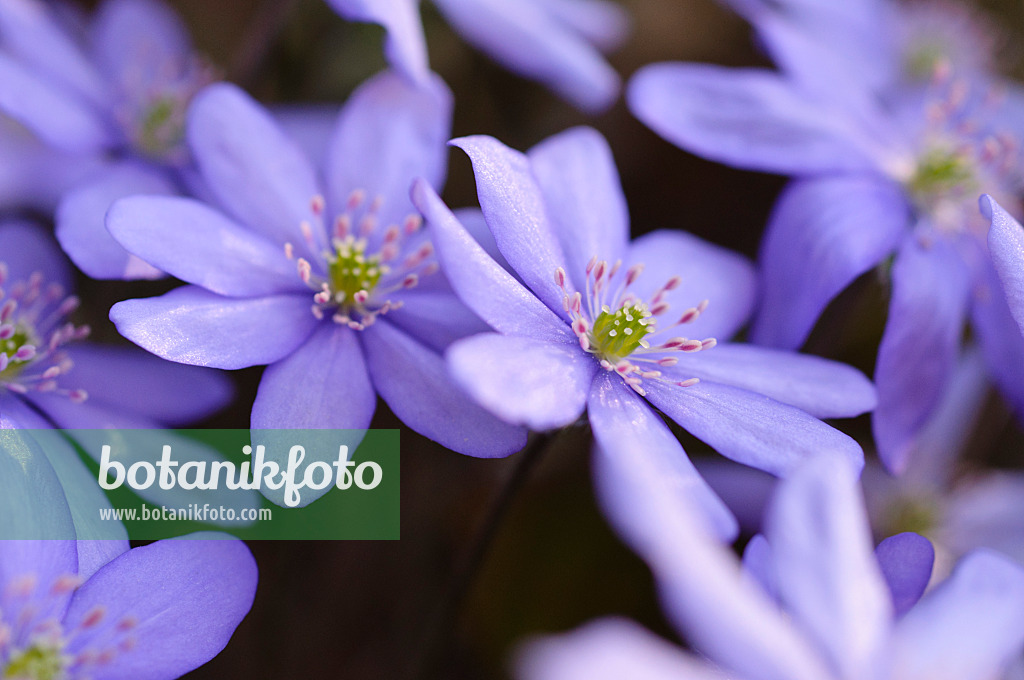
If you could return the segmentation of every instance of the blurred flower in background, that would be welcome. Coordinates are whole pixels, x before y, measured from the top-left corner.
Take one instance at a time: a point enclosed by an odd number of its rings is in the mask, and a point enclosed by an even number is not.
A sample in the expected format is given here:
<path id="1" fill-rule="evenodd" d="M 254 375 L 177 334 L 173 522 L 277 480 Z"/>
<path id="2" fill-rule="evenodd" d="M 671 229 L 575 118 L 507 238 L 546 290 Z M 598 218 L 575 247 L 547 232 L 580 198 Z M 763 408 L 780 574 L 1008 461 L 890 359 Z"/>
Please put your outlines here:
<path id="1" fill-rule="evenodd" d="M 507 68 L 525 77 L 540 81 L 584 111 L 596 113 L 606 109 L 618 98 L 621 79 L 600 53 L 615 50 L 626 38 L 629 28 L 629 17 L 616 3 L 603 0 L 433 0 L 438 9 L 466 40 Z M 352 20 L 374 22 L 384 26 L 388 34 L 386 49 L 389 63 L 413 81 L 425 82 L 429 76 L 427 50 L 419 15 L 419 0 L 326 0 L 343 16 Z"/>
<path id="2" fill-rule="evenodd" d="M 159 0 L 106 0 L 88 18 L 67 6 L 34 0 L 11 0 L 0 5 L 0 77 L 6 83 L 0 95 L 0 112 L 22 125 L 73 169 L 62 169 L 62 175 L 72 174 L 77 181 L 69 182 L 58 206 L 56 234 L 66 252 L 81 269 L 94 278 L 156 278 L 163 274 L 124 252 L 103 229 L 103 214 L 116 197 L 138 193 L 171 194 L 189 190 L 192 180 L 184 137 L 185 113 L 194 94 L 215 78 L 212 70 L 195 54 L 185 26 L 170 7 Z M 27 163 L 18 167 L 39 184 L 49 183 L 52 163 Z"/>
<path id="3" fill-rule="evenodd" d="M 997 678 L 1024 645 L 1024 568 L 992 552 L 980 551 L 966 556 L 948 580 L 921 598 L 930 575 L 932 554 L 926 540 L 910 533 L 893 537 L 873 551 L 864 509 L 854 474 L 839 461 L 816 458 L 780 484 L 769 510 L 765 537 L 751 542 L 743 569 L 729 552 L 709 537 L 705 523 L 665 479 L 659 464 L 621 466 L 613 454 L 597 458 L 597 465 L 615 468 L 597 478 L 617 481 L 598 486 L 604 507 L 615 527 L 652 568 L 666 615 L 703 657 L 673 647 L 636 624 L 620 619 L 602 619 L 569 634 L 533 642 L 521 653 L 519 676 L 531 680 L 637 677 L 656 679 L 733 677 L 763 680 L 884 677 L 905 680 L 933 678 Z"/>

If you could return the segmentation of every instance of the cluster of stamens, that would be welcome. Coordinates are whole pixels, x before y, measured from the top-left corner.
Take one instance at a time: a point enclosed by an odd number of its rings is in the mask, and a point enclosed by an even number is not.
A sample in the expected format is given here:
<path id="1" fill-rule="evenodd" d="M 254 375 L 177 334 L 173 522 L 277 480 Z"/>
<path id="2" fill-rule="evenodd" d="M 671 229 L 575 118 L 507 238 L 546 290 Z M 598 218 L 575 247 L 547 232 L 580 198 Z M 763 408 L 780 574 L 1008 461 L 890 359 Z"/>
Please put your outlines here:
<path id="1" fill-rule="evenodd" d="M 977 198 L 985 190 L 1012 207 L 1016 202 L 1014 197 L 1020 184 L 1019 163 L 1019 144 L 1014 136 L 1004 131 L 994 129 L 988 121 L 1001 104 L 1000 94 L 987 90 L 983 96 L 973 91 L 967 81 L 953 77 L 947 68 L 940 66 L 936 71 L 933 86 L 934 94 L 926 105 L 927 122 L 914 168 L 903 180 L 918 210 L 929 217 L 933 225 L 946 232 L 970 230 L 982 231 L 985 227 L 977 209 Z"/>
<path id="2" fill-rule="evenodd" d="M 75 680 L 89 678 L 114 661 L 118 656 L 134 649 L 137 643 L 134 632 L 139 622 L 131 616 L 112 621 L 105 607 L 97 606 L 87 611 L 81 620 L 69 629 L 60 619 L 66 599 L 81 585 L 81 579 L 73 575 L 59 576 L 49 588 L 41 588 L 35 575 L 16 577 L 5 588 L 5 598 L 8 608 L 0 613 L 0 678 L 15 680 Z M 88 637 L 88 644 L 83 646 L 82 637 Z"/>
<path id="3" fill-rule="evenodd" d="M 708 300 L 684 311 L 672 325 L 664 329 L 657 329 L 658 320 L 671 312 L 666 296 L 682 284 L 681 277 L 672 277 L 645 302 L 629 290 L 644 270 L 643 264 L 633 265 L 620 275 L 621 260 L 612 265 L 595 257 L 587 264 L 585 290 L 571 292 L 565 271 L 560 267 L 555 270 L 554 280 L 563 293 L 563 308 L 569 316 L 572 328 L 583 350 L 594 355 L 604 370 L 619 374 L 625 383 L 641 395 L 646 395 L 642 385 L 644 380 L 656 380 L 684 387 L 696 384 L 699 379 L 667 380 L 659 369 L 675 366 L 679 360 L 673 354 L 698 352 L 712 347 L 717 343 L 714 338 L 700 340 L 677 336 L 652 344 L 654 337 L 696 320 L 707 307 Z"/>
<path id="4" fill-rule="evenodd" d="M 79 306 L 79 299 L 74 296 L 66 296 L 62 286 L 56 282 L 44 286 L 42 273 L 37 272 L 32 274 L 27 281 L 14 281 L 8 290 L 4 288 L 8 277 L 6 265 L 0 261 L 0 387 L 17 394 L 26 394 L 32 391 L 66 396 L 75 402 L 83 402 L 87 397 L 86 391 L 79 389 L 67 389 L 60 385 L 60 377 L 72 370 L 73 362 L 62 349 L 66 343 L 86 338 L 90 331 L 88 326 L 77 326 L 63 320 Z"/>
<path id="5" fill-rule="evenodd" d="M 295 256 L 293 243 L 285 243 L 285 255 L 296 261 L 299 278 L 315 292 L 311 311 L 319 320 L 329 316 L 333 322 L 360 331 L 371 325 L 381 316 L 402 306 L 402 300 L 394 301 L 386 297 L 397 291 L 415 288 L 423 277 L 435 274 L 439 270 L 431 242 L 416 237 L 421 233 L 422 219 L 417 215 L 408 215 L 402 223 L 379 227 L 379 217 L 384 198 L 378 197 L 367 203 L 365 191 L 357 190 L 348 197 L 344 212 L 335 218 L 329 231 L 324 221 L 325 201 L 320 195 L 310 201 L 314 220 L 300 224 L 304 240 L 313 252 L 321 251 L 322 257 L 316 268 L 309 260 Z"/>

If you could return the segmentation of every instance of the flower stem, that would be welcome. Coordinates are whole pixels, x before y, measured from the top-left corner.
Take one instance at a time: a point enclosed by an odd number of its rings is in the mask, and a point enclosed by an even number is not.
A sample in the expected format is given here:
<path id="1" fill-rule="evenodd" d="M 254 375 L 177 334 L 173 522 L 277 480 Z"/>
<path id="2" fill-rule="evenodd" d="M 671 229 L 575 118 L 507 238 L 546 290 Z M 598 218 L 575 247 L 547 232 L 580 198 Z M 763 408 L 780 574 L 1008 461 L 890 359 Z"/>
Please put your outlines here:
<path id="1" fill-rule="evenodd" d="M 418 654 L 414 654 L 409 676 L 410 680 L 427 680 L 445 650 L 449 647 L 460 615 L 513 503 L 548 446 L 556 438 L 556 433 L 538 433 L 515 458 L 516 463 L 494 499 L 469 548 L 452 571 L 442 600 L 424 629 Z"/>

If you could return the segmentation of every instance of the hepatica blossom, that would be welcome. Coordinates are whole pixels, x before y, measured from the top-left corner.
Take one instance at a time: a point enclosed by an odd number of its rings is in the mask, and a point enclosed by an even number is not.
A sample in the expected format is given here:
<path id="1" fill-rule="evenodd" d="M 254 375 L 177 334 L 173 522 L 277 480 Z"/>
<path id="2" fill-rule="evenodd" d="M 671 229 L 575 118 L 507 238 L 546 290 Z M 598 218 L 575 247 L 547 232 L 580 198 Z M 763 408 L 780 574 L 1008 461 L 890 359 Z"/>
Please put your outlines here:
<path id="1" fill-rule="evenodd" d="M 80 496 L 87 487 L 68 484 L 76 457 L 44 452 L 0 421 L 0 525 L 7 540 L 0 541 L 0 677 L 24 680 L 96 680 L 120 678 L 174 679 L 205 663 L 221 651 L 252 605 L 257 583 L 257 567 L 243 542 L 216 534 L 197 534 L 131 549 L 119 523 L 105 522 L 104 534 L 91 533 L 85 523 L 97 521 L 97 504 Z M 93 481 L 87 491 L 100 494 Z M 78 462 L 78 473 L 88 475 Z"/>
<path id="2" fill-rule="evenodd" d="M 1008 41 L 998 25 L 968 4 L 949 0 L 853 0 L 841 3 L 819 3 L 800 0 L 723 0 L 752 24 L 763 46 L 782 70 L 811 89 L 850 90 L 847 77 L 885 97 L 908 87 L 927 86 L 937 71 L 951 71 L 973 79 L 995 80 L 998 52 Z M 843 69 L 844 79 L 833 78 L 836 69 Z"/>
<path id="3" fill-rule="evenodd" d="M 581 109 L 594 112 L 606 109 L 618 98 L 621 79 L 601 55 L 601 51 L 611 51 L 623 41 L 628 31 L 628 19 L 621 7 L 607 0 L 433 0 L 436 7 L 466 40 L 512 71 L 544 83 Z M 419 15 L 419 0 L 326 0 L 334 9 L 348 19 L 382 24 L 387 32 L 386 53 L 391 64 L 415 82 L 426 82 L 429 77 L 426 46 Z"/>
<path id="4" fill-rule="evenodd" d="M 514 278 L 481 249 L 423 180 L 414 186 L 414 201 L 431 224 L 436 250 L 453 286 L 468 306 L 498 331 L 457 341 L 446 353 L 453 375 L 479 402 L 505 420 L 541 430 L 572 424 L 587 408 L 596 440 L 610 451 L 668 457 L 721 521 L 726 534 L 732 525 L 686 459 L 678 443 L 644 399 L 728 457 L 782 475 L 804 458 L 826 454 L 860 465 L 863 453 L 854 441 L 816 418 L 852 416 L 873 408 L 875 396 L 871 385 L 857 370 L 812 356 L 717 342 L 731 336 L 748 316 L 754 294 L 751 267 L 740 257 L 680 232 L 658 231 L 628 243 L 628 214 L 611 154 L 604 139 L 590 128 L 577 128 L 548 139 L 524 155 L 487 136 L 454 140 L 473 160 L 482 211 L 501 253 L 520 278 Z"/>
<path id="5" fill-rule="evenodd" d="M 446 87 L 436 78 L 426 89 L 415 89 L 391 73 L 381 74 L 360 88 L 344 107 L 328 150 L 323 184 L 304 157 L 257 104 L 233 85 L 213 85 L 198 96 L 189 115 L 188 138 L 200 172 L 226 213 L 189 198 L 133 197 L 116 202 L 108 217 L 108 228 L 124 247 L 157 267 L 191 284 L 157 298 L 122 301 L 110 313 L 121 334 L 157 355 L 177 362 L 230 369 L 267 364 L 252 412 L 253 429 L 308 428 L 364 429 L 370 425 L 378 392 L 398 416 L 412 428 L 454 450 L 476 456 L 506 456 L 525 444 L 525 430 L 504 424 L 477 406 L 447 378 L 440 352 L 453 340 L 486 327 L 451 294 L 407 194 L 414 175 L 425 175 L 437 186 L 444 176 L 451 105 Z"/>
<path id="6" fill-rule="evenodd" d="M 101 428 L 149 429 L 185 424 L 215 412 L 230 400 L 232 389 L 224 377 L 213 372 L 173 365 L 134 348 L 109 347 L 88 342 L 89 327 L 75 324 L 69 319 L 80 303 L 72 291 L 70 267 L 63 255 L 41 229 L 23 222 L 0 222 L 0 412 L 25 418 L 24 427 Z"/>
<path id="7" fill-rule="evenodd" d="M 189 187 L 188 150 L 184 143 L 184 114 L 195 92 L 213 80 L 213 73 L 194 53 L 185 27 L 171 9 L 158 0 L 105 0 L 87 22 L 40 0 L 11 0 L 0 3 L 0 79 L 5 83 L 0 95 L 0 112 L 17 121 L 55 152 L 65 154 L 65 176 L 77 168 L 80 182 L 65 195 L 57 214 L 57 235 L 63 247 L 81 269 L 95 278 L 153 278 L 161 274 L 124 252 L 103 229 L 103 214 L 115 198 L 136 193 L 173 193 Z M 26 161 L 24 167 L 38 183 L 49 183 L 51 176 L 43 175 L 54 163 L 36 167 Z"/>
<path id="8" fill-rule="evenodd" d="M 709 158 L 740 167 L 799 176 L 778 200 L 761 247 L 762 309 L 751 331 L 754 342 L 790 349 L 803 343 L 826 304 L 858 276 L 894 255 L 888 319 L 875 370 L 880 402 L 872 420 L 881 458 L 892 472 L 901 472 L 916 436 L 940 400 L 959 351 L 963 328 L 968 316 L 984 350 L 995 381 L 1018 410 L 1024 408 L 1024 344 L 1000 295 L 985 240 L 988 225 L 976 209 L 977 195 L 987 190 L 1013 212 L 1018 210 L 1019 150 L 1015 137 L 1002 127 L 1010 103 L 994 95 L 985 79 L 968 80 L 939 67 L 929 88 L 909 87 L 882 96 L 859 78 L 846 78 L 847 68 L 828 58 L 827 46 L 795 32 L 806 69 L 818 69 L 818 85 L 808 85 L 809 78 L 757 69 L 732 69 L 696 64 L 656 64 L 641 70 L 630 84 L 628 99 L 634 113 L 668 140 Z"/>
<path id="9" fill-rule="evenodd" d="M 659 639 L 636 624 L 619 619 L 602 619 L 571 633 L 534 642 L 522 654 L 519 676 L 528 680 L 551 680 L 638 677 L 669 680 L 731 677 L 740 680 L 957 680 L 997 678 L 1024 645 L 1024 569 L 1005 558 L 987 551 L 976 551 L 962 560 L 950 578 L 921 598 L 931 571 L 933 554 L 927 540 L 910 533 L 886 539 L 874 552 L 854 473 L 836 460 L 816 459 L 781 482 L 769 512 L 765 536 L 756 536 L 747 549 L 743 570 L 729 550 L 707 535 L 705 527 L 657 466 L 621 466 L 614 456 L 601 456 L 598 463 L 612 469 L 600 478 L 617 480 L 598 489 L 607 513 L 625 539 L 651 566 L 668 618 L 702 656 L 696 656 Z"/>

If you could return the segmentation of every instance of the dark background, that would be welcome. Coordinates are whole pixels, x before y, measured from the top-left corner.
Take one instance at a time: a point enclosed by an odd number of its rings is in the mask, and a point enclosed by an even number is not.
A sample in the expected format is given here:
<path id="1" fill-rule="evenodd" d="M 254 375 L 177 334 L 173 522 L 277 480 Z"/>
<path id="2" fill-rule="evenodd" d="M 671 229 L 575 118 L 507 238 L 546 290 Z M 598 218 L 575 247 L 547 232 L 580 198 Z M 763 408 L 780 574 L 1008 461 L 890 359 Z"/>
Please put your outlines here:
<path id="1" fill-rule="evenodd" d="M 256 604 L 224 653 L 188 678 L 275 678 L 411 679 L 422 666 L 425 641 L 437 635 L 439 607 L 455 567 L 466 555 L 492 500 L 517 464 L 518 456 L 502 461 L 477 460 L 452 453 L 406 429 L 402 431 L 402 540 L 398 542 L 252 543 L 262 573 Z M 459 679 L 506 677 L 515 644 L 529 634 L 570 629 L 593 617 L 621 613 L 673 638 L 660 614 L 649 574 L 643 564 L 615 539 L 596 509 L 589 482 L 589 430 L 582 424 L 554 441 L 515 499 L 456 623 L 423 677 Z M 456 93 L 454 136 L 488 133 L 521 150 L 572 125 L 593 125 L 610 140 L 629 203 L 634 235 L 661 228 L 683 229 L 753 257 L 770 207 L 784 180 L 773 176 L 741 172 L 698 159 L 662 141 L 631 117 L 622 101 L 600 117 L 582 115 L 541 86 L 509 74 L 461 41 L 428 4 L 423 7 L 433 67 Z M 263 101 L 341 103 L 362 80 L 383 68 L 379 27 L 345 23 L 320 0 L 175 0 L 170 3 L 184 16 L 202 53 Z M 638 67 L 654 61 L 683 60 L 736 65 L 770 65 L 754 48 L 748 26 L 710 0 L 624 0 L 635 21 L 631 39 L 610 59 L 625 81 Z M 868 275 L 831 306 L 807 350 L 853 363 L 870 374 L 885 315 L 885 289 Z M 170 285 L 82 282 L 80 287 L 97 339 L 120 340 L 104 315 L 114 301 L 164 292 Z M 971 452 L 978 458 L 1019 465 L 1024 438 L 995 398 L 983 424 L 989 430 L 985 450 Z M 246 427 L 261 368 L 235 372 L 240 396 L 232 408 L 203 424 L 212 427 Z M 452 206 L 476 205 L 470 162 L 457 151 L 452 154 L 446 198 Z M 1018 42 L 1024 23 L 1024 2 L 1007 0 L 982 3 Z M 863 418 L 837 424 L 870 449 L 868 420 Z M 400 427 L 381 403 L 373 427 Z M 684 437 L 684 446 L 695 456 L 704 455 L 704 445 Z M 1019 60 L 1008 54 L 1007 71 L 1019 70 Z"/>

